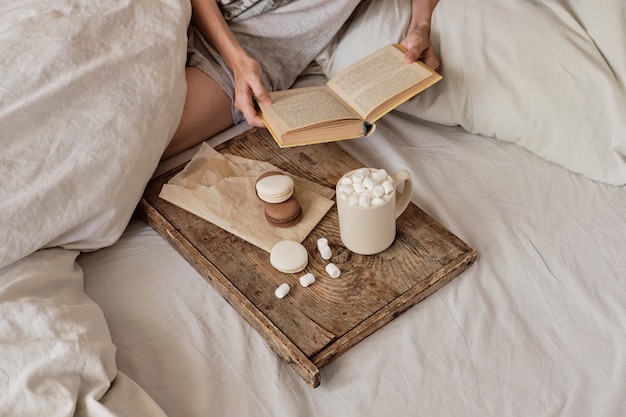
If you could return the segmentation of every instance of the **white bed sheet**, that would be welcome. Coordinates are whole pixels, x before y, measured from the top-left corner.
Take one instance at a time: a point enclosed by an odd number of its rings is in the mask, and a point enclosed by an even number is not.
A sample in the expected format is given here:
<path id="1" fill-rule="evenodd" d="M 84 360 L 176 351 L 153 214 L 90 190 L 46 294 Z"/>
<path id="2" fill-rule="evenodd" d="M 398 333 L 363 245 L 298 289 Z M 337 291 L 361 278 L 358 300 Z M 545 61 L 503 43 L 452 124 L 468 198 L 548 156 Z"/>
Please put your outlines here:
<path id="1" fill-rule="evenodd" d="M 343 146 L 368 166 L 410 170 L 415 180 L 413 201 L 479 252 L 478 261 L 460 277 L 321 369 L 322 385 L 314 390 L 304 383 L 171 246 L 141 220 L 133 220 L 118 244 L 78 258 L 85 275 L 85 292 L 102 307 L 117 351 L 117 367 L 143 387 L 170 416 L 380 416 L 384 415 L 491 416 L 620 416 L 626 408 L 626 239 L 626 188 L 598 183 L 546 161 L 516 145 L 391 113 L 384 118 L 372 137 L 342 142 Z"/>

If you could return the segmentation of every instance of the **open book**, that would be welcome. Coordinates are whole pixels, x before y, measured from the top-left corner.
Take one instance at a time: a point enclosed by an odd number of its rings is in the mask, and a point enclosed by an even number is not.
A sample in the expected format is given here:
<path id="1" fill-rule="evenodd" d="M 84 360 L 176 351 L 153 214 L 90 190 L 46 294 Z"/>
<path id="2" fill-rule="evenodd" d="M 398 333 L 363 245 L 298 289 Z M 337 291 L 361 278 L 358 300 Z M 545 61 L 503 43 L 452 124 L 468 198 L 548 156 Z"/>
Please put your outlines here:
<path id="1" fill-rule="evenodd" d="M 261 116 L 270 132 L 280 147 L 287 147 L 349 139 L 369 135 L 374 130 L 374 122 L 399 105 L 440 80 L 442 76 L 419 61 L 409 64 L 404 63 L 404 52 L 401 46 L 390 44 L 358 61 L 334 76 L 323 86 L 298 88 L 270 93 L 273 102 L 269 105 L 258 103 Z"/>

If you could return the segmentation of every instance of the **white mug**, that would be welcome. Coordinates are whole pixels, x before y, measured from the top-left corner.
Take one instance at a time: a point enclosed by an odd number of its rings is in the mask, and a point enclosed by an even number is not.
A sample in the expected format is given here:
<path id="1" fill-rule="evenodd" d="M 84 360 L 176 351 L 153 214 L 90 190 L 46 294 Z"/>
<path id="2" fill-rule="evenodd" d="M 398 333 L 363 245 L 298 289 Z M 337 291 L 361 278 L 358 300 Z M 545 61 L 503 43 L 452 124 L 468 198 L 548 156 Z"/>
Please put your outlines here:
<path id="1" fill-rule="evenodd" d="M 337 184 L 337 205 L 340 237 L 345 247 L 355 253 L 365 255 L 377 254 L 387 249 L 395 241 L 396 231 L 396 220 L 404 211 L 410 202 L 412 194 L 412 180 L 409 173 L 404 169 L 386 177 L 391 179 L 393 186 L 393 191 L 385 197 L 385 201 L 381 204 L 365 206 L 354 205 L 354 193 L 352 201 L 341 191 L 346 177 L 352 178 L 358 169 L 344 175 Z M 397 197 L 396 188 L 404 182 L 403 192 Z M 379 170 L 369 169 L 373 173 Z"/>

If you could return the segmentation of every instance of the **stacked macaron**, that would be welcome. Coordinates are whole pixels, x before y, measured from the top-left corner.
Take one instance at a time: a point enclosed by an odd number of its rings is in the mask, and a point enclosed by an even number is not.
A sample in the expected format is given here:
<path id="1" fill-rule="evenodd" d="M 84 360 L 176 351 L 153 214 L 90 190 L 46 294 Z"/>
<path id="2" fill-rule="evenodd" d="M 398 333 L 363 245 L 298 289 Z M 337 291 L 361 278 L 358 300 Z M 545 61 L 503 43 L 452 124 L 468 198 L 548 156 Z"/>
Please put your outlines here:
<path id="1" fill-rule="evenodd" d="M 298 223 L 302 217 L 302 210 L 297 198 L 293 195 L 294 187 L 294 183 L 292 178 L 277 171 L 271 171 L 261 174 L 257 179 L 255 185 L 257 196 L 263 201 L 265 218 L 271 224 L 277 227 L 290 227 Z"/>

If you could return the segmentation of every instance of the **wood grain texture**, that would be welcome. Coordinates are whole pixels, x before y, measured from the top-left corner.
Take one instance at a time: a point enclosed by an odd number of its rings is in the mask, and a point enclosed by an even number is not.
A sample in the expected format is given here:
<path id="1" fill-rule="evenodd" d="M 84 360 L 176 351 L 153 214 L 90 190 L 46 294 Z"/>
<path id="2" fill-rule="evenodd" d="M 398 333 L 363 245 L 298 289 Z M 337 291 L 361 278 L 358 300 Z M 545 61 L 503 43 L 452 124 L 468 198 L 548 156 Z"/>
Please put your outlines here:
<path id="1" fill-rule="evenodd" d="M 303 272 L 296 274 L 280 273 L 270 265 L 268 253 L 212 224 L 157 197 L 161 188 L 182 166 L 150 181 L 138 210 L 150 225 L 165 237 L 267 342 L 312 387 L 320 384 L 320 368 L 456 277 L 474 262 L 477 255 L 475 251 L 412 203 L 398 219 L 396 239 L 390 248 L 380 254 L 369 256 L 354 254 L 343 246 L 339 237 L 336 206 L 332 208 L 303 242 L 309 253 L 309 263 Z M 334 143 L 279 149 L 265 129 L 252 129 L 216 148 L 220 152 L 268 162 L 286 171 L 332 188 L 343 174 L 362 165 Z M 326 237 L 333 252 L 331 260 L 343 271 L 339 278 L 331 279 L 324 270 L 327 262 L 321 258 L 317 249 L 317 240 Z M 306 289 L 299 285 L 298 278 L 306 272 L 313 272 L 317 281 Z M 278 300 L 273 291 L 283 282 L 289 283 L 291 290 L 287 297 Z"/>

